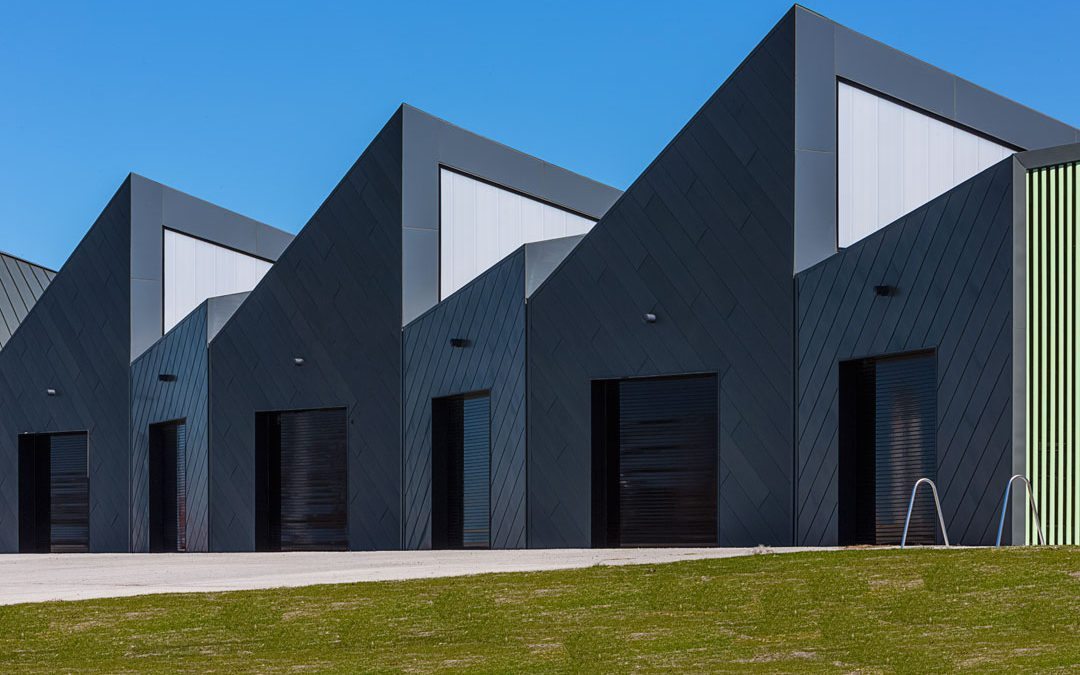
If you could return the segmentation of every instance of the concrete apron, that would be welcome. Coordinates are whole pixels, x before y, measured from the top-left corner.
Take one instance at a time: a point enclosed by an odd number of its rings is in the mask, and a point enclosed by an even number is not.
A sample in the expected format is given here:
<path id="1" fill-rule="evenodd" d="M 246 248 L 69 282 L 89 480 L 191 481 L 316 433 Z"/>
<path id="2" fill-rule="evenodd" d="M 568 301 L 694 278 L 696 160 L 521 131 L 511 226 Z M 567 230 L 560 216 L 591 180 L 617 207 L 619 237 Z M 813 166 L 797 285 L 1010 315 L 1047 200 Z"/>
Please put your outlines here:
<path id="1" fill-rule="evenodd" d="M 507 572 L 523 572 L 581 568 L 599 565 L 659 564 L 679 561 L 827 549 L 823 548 L 749 548 L 587 549 L 452 551 L 136 554 L 16 554 L 0 556 L 0 605 L 59 600 L 75 600 L 163 593 L 214 592 L 343 583 L 401 580 Z"/>

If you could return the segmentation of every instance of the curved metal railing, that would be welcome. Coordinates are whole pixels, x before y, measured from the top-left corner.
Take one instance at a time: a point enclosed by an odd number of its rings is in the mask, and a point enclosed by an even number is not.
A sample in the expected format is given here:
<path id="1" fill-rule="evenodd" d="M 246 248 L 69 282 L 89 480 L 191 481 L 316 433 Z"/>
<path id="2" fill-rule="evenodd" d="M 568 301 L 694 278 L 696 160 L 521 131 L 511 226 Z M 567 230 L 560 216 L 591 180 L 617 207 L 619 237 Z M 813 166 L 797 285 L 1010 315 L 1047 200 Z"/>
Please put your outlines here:
<path id="1" fill-rule="evenodd" d="M 905 522 L 900 548 L 905 548 L 906 542 L 912 511 L 919 486 L 924 483 L 929 484 L 931 489 L 946 548 L 950 546 L 939 498 L 935 483 L 929 478 L 924 477 L 917 480 L 913 487 Z"/>
<path id="2" fill-rule="evenodd" d="M 1015 480 L 1020 479 L 1026 485 L 1028 497 L 1040 543 L 1042 545 L 1046 546 L 1046 540 L 1041 525 L 1032 487 L 1029 479 L 1025 476 L 1021 474 L 1017 474 L 1010 477 L 1004 495 L 1003 504 L 995 546 L 1000 548 L 1005 519 L 1008 506 L 1011 487 Z"/>

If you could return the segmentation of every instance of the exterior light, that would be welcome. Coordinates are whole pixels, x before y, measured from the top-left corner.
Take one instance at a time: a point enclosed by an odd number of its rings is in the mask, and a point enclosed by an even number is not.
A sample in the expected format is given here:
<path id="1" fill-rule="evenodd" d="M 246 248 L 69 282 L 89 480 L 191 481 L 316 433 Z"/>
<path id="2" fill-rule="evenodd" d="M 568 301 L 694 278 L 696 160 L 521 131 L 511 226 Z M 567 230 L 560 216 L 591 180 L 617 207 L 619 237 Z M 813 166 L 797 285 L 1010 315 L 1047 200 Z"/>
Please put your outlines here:
<path id="1" fill-rule="evenodd" d="M 470 346 L 470 340 L 463 338 L 451 338 L 450 343 L 451 347 L 456 348 L 464 348 Z"/>
<path id="2" fill-rule="evenodd" d="M 161 373 L 158 376 L 159 381 L 166 382 L 171 382 L 176 381 L 177 377 L 175 374 Z"/>
<path id="3" fill-rule="evenodd" d="M 51 397 L 57 395 L 57 390 L 53 388 L 47 388 L 46 391 L 46 395 Z"/>
<path id="4" fill-rule="evenodd" d="M 299 366 L 300 366 L 304 365 L 305 361 L 306 360 L 302 357 L 294 357 L 293 361 L 294 365 Z"/>
<path id="5" fill-rule="evenodd" d="M 652 313 L 645 313 L 643 316 L 643 321 L 649 324 L 656 323 L 657 319 L 656 314 Z"/>

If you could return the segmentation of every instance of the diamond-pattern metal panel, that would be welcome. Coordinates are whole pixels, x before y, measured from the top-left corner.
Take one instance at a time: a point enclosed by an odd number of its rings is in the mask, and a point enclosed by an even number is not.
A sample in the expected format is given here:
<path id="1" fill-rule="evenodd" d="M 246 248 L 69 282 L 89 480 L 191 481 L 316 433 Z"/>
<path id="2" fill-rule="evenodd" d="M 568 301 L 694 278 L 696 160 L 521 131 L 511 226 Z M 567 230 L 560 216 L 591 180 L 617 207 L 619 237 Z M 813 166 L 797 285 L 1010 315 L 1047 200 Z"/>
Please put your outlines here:
<path id="1" fill-rule="evenodd" d="M 794 354 L 793 223 L 794 199 L 794 18 L 790 12 L 729 78 L 530 299 L 528 320 L 529 362 L 528 499 L 529 547 L 585 547 L 591 543 L 590 379 L 717 372 L 720 379 L 720 545 L 782 544 L 791 542 Z M 658 315 L 655 324 L 641 321 L 646 312 Z"/>
<path id="2" fill-rule="evenodd" d="M 431 546 L 431 506 L 432 398 L 489 390 L 491 417 L 491 521 L 490 540 L 492 548 L 524 548 L 525 542 L 525 250 L 523 246 L 409 325 L 404 332 L 405 423 L 404 428 L 404 546 L 410 549 L 425 549 Z M 454 337 L 469 341 L 465 348 L 450 345 Z"/>
<path id="3" fill-rule="evenodd" d="M 150 544 L 149 519 L 149 463 L 150 425 L 161 422 L 185 419 L 187 434 L 186 457 L 187 502 L 186 521 L 187 551 L 207 551 L 209 544 L 208 489 L 208 412 L 207 403 L 208 381 L 207 306 L 204 302 L 150 348 L 131 365 L 131 551 L 148 553 Z"/>
<path id="4" fill-rule="evenodd" d="M 349 545 L 353 550 L 400 547 L 401 255 L 401 111 L 385 126 L 214 340 L 210 348 L 210 550 L 254 550 L 254 431 L 255 411 L 345 407 L 348 413 Z"/>
<path id="5" fill-rule="evenodd" d="M 835 545 L 838 537 L 838 454 L 839 360 L 933 348 L 938 356 L 937 482 L 951 542 L 969 545 L 993 544 L 1001 497 L 1012 466 L 1012 217 L 1012 159 L 993 167 L 798 276 L 798 482 L 797 507 L 798 544 Z M 896 289 L 880 296 L 874 286 L 887 286 Z"/>
<path id="6" fill-rule="evenodd" d="M 96 552 L 128 550 L 127 430 L 128 414 L 130 215 L 130 182 L 125 180 L 58 274 L 53 279 L 0 352 L 0 551 L 18 550 L 17 435 L 26 432 L 88 431 L 90 495 L 90 550 Z M 57 390 L 55 396 L 45 395 L 49 388 Z"/>

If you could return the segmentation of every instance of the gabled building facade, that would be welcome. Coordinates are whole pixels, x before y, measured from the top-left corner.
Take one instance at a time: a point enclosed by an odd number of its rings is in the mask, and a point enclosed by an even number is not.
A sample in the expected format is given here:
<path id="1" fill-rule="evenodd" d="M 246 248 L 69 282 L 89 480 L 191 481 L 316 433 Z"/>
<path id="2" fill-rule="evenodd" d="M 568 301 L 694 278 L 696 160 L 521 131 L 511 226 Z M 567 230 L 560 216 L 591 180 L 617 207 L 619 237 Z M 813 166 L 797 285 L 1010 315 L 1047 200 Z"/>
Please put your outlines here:
<path id="1" fill-rule="evenodd" d="M 793 8 L 534 293 L 525 306 L 525 398 L 502 409 L 526 411 L 526 544 L 531 547 L 898 543 L 911 487 L 919 477 L 936 477 L 953 542 L 993 544 L 1003 490 L 1025 445 L 1009 413 L 1016 414 L 1013 367 L 1010 248 L 982 248 L 1015 234 L 1009 162 L 1016 151 L 1074 143 L 1078 131 L 870 39 L 800 7 Z M 476 290 L 453 307 L 447 302 L 434 312 L 462 344 L 487 345 L 503 327 L 469 323 L 499 304 L 475 310 Z M 473 373 L 465 364 L 490 361 L 490 349 L 474 356 L 428 344 L 415 356 L 428 372 Z M 911 541 L 936 542 L 929 493 L 919 495 Z M 866 258 L 861 251 L 902 231 L 911 257 Z M 406 406 L 432 410 L 444 402 L 414 395 L 406 379 Z M 881 376 L 856 378 L 855 395 L 839 384 L 853 372 L 881 367 Z M 406 458 L 439 454 L 434 434 L 422 453 L 406 441 Z M 906 432 L 874 439 L 874 418 Z M 842 414 L 844 396 L 879 402 Z M 491 462 L 507 451 L 493 431 L 497 418 L 492 411 Z M 405 477 L 429 490 L 426 463 Z M 868 519 L 889 523 L 870 535 L 852 528 Z M 850 451 L 864 457 L 858 470 L 836 458 Z M 1004 381 L 980 379 L 983 366 L 1008 374 Z M 405 539 L 414 548 L 438 544 L 425 534 Z M 491 478 L 490 497 L 512 480 Z M 940 275 L 922 264 L 926 260 L 942 260 Z M 854 320 L 873 307 L 866 325 Z M 852 502 L 855 493 L 881 496 Z M 876 400 L 870 382 L 884 389 Z"/>
<path id="2" fill-rule="evenodd" d="M 930 492 L 920 492 L 905 524 L 911 491 L 921 477 L 935 481 L 950 542 L 982 546 L 997 541 L 1004 489 L 1016 473 L 1031 479 L 1041 525 L 1050 543 L 1080 543 L 1080 424 L 1075 409 L 1077 281 L 1072 260 L 1080 205 L 1080 131 L 794 6 L 624 193 L 490 141 L 405 105 L 398 109 L 295 238 L 133 176 L 124 185 L 59 274 L 28 268 L 40 286 L 18 287 L 25 312 L 0 302 L 2 319 L 18 325 L 0 352 L 0 550 L 196 551 L 896 544 L 943 542 Z M 1018 489 L 1000 536 L 1012 544 L 1037 541 L 1036 517 Z"/>
<path id="3" fill-rule="evenodd" d="M 190 483 L 188 497 L 206 509 L 208 550 L 391 549 L 401 548 L 402 327 L 521 244 L 586 231 L 617 197 L 619 192 L 471 133 L 405 105 L 396 112 L 265 277 L 203 345 L 206 321 L 197 312 L 155 347 L 154 365 L 137 363 L 133 392 L 147 391 L 148 401 L 133 400 L 133 452 L 144 457 L 161 424 L 184 420 L 185 426 L 167 432 L 168 444 L 186 434 L 188 463 L 206 456 L 206 495 Z M 153 549 L 153 528 L 140 527 L 133 539 L 141 550 Z M 170 523 L 176 506 L 160 506 Z M 140 408 L 163 411 L 150 417 L 134 412 Z M 213 301 L 202 311 L 213 313 Z"/>
<path id="4" fill-rule="evenodd" d="M 0 551 L 129 551 L 129 370 L 130 362 L 161 337 L 170 317 L 186 314 L 186 305 L 224 290 L 253 284 L 292 238 L 285 233 L 144 178 L 131 174 L 122 184 L 66 263 L 49 283 L 0 351 Z"/>
<path id="5" fill-rule="evenodd" d="M 449 548 L 523 548 L 527 547 L 526 420 L 526 335 L 528 298 L 581 240 L 579 235 L 524 245 L 404 328 L 404 392 L 403 487 L 404 547 L 408 549 Z"/>

